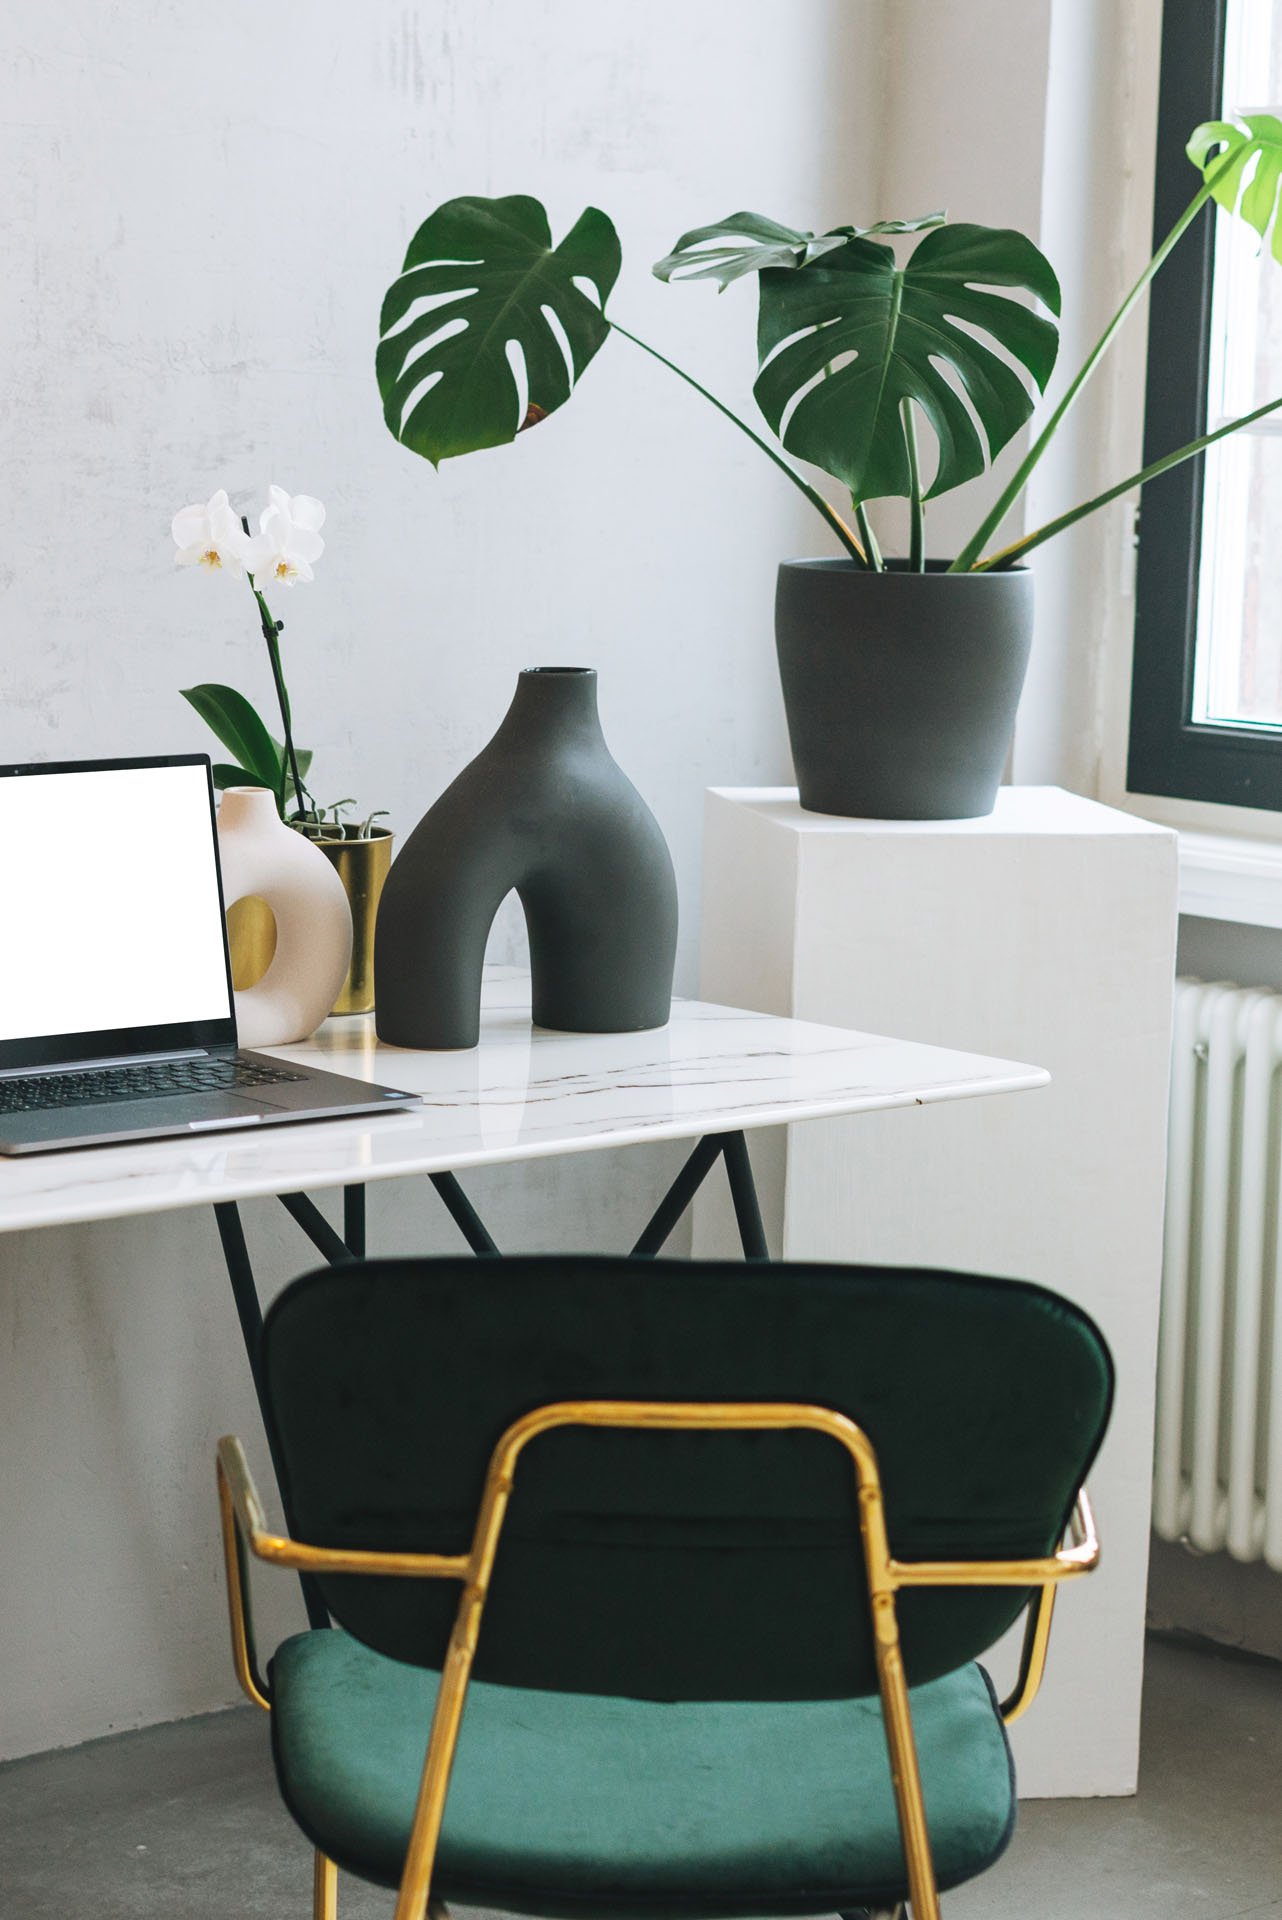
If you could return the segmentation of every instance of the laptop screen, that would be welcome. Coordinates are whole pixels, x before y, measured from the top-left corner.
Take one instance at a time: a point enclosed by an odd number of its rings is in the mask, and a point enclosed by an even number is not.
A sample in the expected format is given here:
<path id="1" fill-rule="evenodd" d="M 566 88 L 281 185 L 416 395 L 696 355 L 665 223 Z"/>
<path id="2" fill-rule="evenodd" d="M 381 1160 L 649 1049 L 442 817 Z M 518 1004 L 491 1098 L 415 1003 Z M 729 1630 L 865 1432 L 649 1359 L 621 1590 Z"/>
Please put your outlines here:
<path id="1" fill-rule="evenodd" d="M 208 761 L 200 756 L 157 761 L 0 769 L 0 890 L 8 931 L 0 943 L 0 1069 L 235 1042 Z"/>

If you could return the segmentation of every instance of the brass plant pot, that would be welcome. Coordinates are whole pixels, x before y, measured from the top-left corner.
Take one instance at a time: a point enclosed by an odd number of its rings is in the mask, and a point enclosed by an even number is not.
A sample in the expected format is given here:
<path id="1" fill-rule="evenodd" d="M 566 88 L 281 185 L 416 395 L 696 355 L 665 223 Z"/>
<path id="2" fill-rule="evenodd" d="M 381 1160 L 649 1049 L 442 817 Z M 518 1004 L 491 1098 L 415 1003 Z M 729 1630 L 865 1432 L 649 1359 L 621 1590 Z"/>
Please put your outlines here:
<path id="1" fill-rule="evenodd" d="M 332 1012 L 339 1015 L 372 1011 L 375 1001 L 374 954 L 375 927 L 381 893 L 390 867 L 394 837 L 392 831 L 375 826 L 367 839 L 350 836 L 317 839 L 315 843 L 336 868 L 348 896 L 353 926 L 352 963 Z"/>

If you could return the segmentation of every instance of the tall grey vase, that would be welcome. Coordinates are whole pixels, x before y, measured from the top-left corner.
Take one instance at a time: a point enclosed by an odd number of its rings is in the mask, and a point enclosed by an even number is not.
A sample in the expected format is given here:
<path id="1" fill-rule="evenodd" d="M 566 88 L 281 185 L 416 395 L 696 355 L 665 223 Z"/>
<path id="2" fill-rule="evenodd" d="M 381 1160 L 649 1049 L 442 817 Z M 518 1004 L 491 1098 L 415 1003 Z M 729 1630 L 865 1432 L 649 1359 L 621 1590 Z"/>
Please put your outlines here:
<path id="1" fill-rule="evenodd" d="M 392 865 L 380 903 L 375 947 L 376 1023 L 381 1039 L 419 1049 L 463 1049 L 477 1043 L 482 969 L 488 934 L 501 900 L 515 888 L 524 909 L 529 938 L 535 1024 L 570 1032 L 624 1032 L 661 1027 L 669 1019 L 677 928 L 676 884 L 669 852 L 655 817 L 609 753 L 598 718 L 596 672 L 586 668 L 538 668 L 520 673 L 514 699 L 496 735 L 429 810 Z"/>

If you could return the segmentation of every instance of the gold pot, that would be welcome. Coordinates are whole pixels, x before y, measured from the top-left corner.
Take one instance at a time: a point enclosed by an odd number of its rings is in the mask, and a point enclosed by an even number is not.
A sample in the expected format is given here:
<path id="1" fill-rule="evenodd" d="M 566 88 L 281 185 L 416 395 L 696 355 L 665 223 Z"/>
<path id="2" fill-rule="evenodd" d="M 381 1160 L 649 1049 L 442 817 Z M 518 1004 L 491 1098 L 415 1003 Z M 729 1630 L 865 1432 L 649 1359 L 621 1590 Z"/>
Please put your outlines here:
<path id="1" fill-rule="evenodd" d="M 374 827 L 367 838 L 343 837 L 321 838 L 315 842 L 337 870 L 348 897 L 353 926 L 352 963 L 332 1012 L 338 1015 L 371 1011 L 375 1003 L 374 972 L 374 934 L 379 901 L 391 861 L 394 835 L 390 830 Z"/>

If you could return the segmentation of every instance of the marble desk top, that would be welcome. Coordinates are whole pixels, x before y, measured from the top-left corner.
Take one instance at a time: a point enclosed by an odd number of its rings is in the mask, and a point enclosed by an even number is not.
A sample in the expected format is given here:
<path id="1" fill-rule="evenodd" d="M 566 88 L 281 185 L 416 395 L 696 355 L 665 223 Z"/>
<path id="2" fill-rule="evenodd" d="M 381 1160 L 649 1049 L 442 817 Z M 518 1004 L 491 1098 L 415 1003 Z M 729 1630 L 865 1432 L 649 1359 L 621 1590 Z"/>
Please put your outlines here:
<path id="1" fill-rule="evenodd" d="M 530 1028 L 528 974 L 512 968 L 487 969 L 479 1047 L 467 1052 L 414 1052 L 379 1043 L 370 1015 L 328 1020 L 307 1043 L 270 1052 L 422 1094 L 422 1105 L 383 1114 L 0 1159 L 0 1232 L 161 1211 L 258 1195 L 305 1190 L 659 1140 L 1036 1088 L 1050 1079 L 1043 1069 L 975 1054 L 678 999 L 667 1028 L 635 1034 L 579 1035 Z"/>

